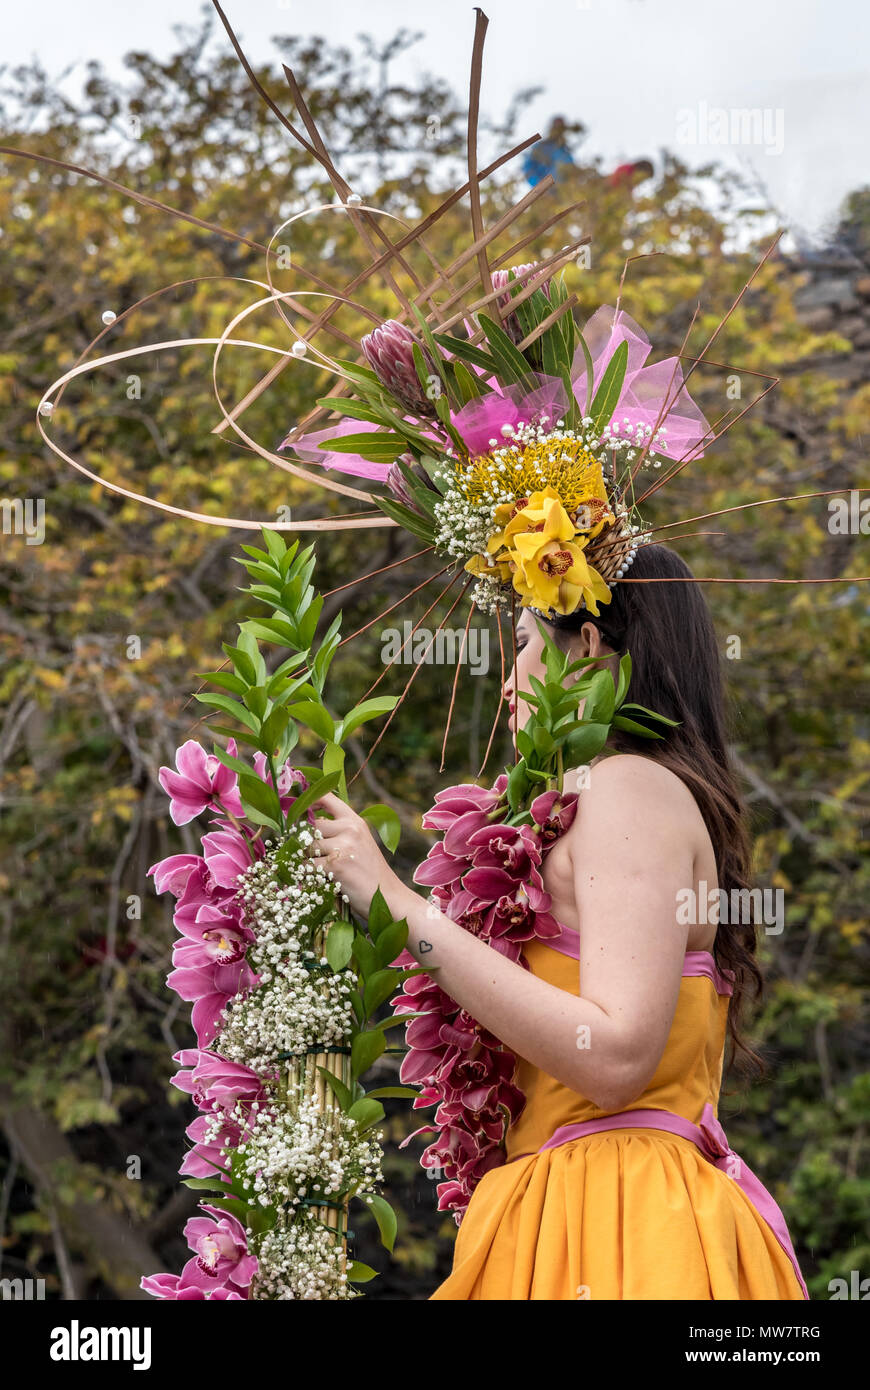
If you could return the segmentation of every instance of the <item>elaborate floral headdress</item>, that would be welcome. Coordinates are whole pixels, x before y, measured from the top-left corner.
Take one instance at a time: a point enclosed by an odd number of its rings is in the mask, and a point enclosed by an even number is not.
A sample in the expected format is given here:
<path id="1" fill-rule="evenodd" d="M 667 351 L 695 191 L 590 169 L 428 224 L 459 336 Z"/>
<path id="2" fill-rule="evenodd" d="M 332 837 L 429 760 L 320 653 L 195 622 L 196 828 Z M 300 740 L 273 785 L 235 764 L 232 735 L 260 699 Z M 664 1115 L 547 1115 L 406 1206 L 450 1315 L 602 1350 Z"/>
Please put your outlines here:
<path id="1" fill-rule="evenodd" d="M 350 514 L 265 523 L 277 531 L 347 530 L 399 526 L 423 541 L 433 557 L 448 559 L 446 591 L 464 571 L 475 607 L 493 613 L 518 603 L 546 615 L 599 610 L 618 582 L 641 582 L 627 575 L 638 547 L 658 534 L 672 542 L 675 527 L 722 514 L 716 512 L 646 525 L 642 503 L 692 463 L 777 384 L 777 377 L 751 372 L 766 383 L 752 402 L 710 427 L 685 385 L 780 239 L 778 235 L 697 356 L 685 353 L 695 315 L 677 354 L 649 365 L 650 339 L 620 305 L 599 307 L 580 328 L 563 272 L 590 237 L 584 236 L 537 261 L 519 263 L 517 254 L 569 217 L 580 204 L 567 204 L 513 241 L 513 229 L 554 186 L 552 175 L 542 179 L 487 230 L 481 210 L 481 183 L 541 138 L 536 133 L 480 170 L 476 138 L 486 17 L 476 9 L 468 117 L 468 180 L 415 226 L 362 200 L 337 169 L 291 69 L 283 69 L 306 133 L 297 128 L 262 88 L 217 0 L 212 1 L 254 89 L 333 183 L 338 201 L 297 212 L 275 229 L 265 251 L 265 282 L 245 280 L 267 292 L 232 319 L 218 337 L 169 340 L 92 358 L 89 353 L 111 326 L 139 308 L 136 303 L 108 323 L 75 365 L 48 388 L 38 406 L 38 425 L 48 446 L 78 471 L 116 493 L 203 524 L 260 530 L 260 520 L 195 512 L 158 501 L 100 477 L 54 442 L 45 427 L 68 382 L 98 367 L 159 350 L 213 343 L 215 396 L 222 419 L 213 432 L 233 431 L 246 448 L 317 488 L 364 505 Z M 329 371 L 337 384 L 273 450 L 248 435 L 240 423 L 245 410 L 293 363 L 303 359 Z M 307 267 L 288 243 L 293 223 L 314 215 L 347 217 L 366 247 L 370 263 L 344 287 L 329 284 L 329 266 Z M 217 388 L 217 361 L 226 345 L 269 350 L 277 361 L 240 402 L 228 411 Z M 425 240 L 427 231 L 466 195 L 470 204 L 472 238 L 441 266 Z M 2 146 L 0 151 L 72 170 L 235 241 L 251 241 L 75 165 Z M 272 305 L 294 336 L 286 348 L 250 341 L 249 318 Z M 332 342 L 353 343 L 334 321 L 344 305 L 373 324 L 353 361 L 327 351 Z M 383 321 L 361 297 L 363 287 L 380 281 L 395 299 L 395 310 Z M 295 272 L 297 289 L 276 291 L 271 266 L 279 251 Z M 727 511 L 832 494 L 832 490 L 744 503 Z M 828 583 L 823 580 L 765 580 L 743 575 L 732 582 Z M 367 481 L 368 489 L 337 480 L 336 472 Z M 418 253 L 426 257 L 426 272 L 413 263 Z"/>

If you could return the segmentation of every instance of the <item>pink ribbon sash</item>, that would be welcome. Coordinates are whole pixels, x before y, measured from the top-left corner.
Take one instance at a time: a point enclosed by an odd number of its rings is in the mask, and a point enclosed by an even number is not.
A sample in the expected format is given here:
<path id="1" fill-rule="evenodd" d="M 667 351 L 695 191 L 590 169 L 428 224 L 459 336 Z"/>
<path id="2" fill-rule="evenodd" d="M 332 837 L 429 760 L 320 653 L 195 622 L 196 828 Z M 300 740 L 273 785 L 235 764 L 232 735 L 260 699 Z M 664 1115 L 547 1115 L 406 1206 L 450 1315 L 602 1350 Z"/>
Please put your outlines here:
<path id="1" fill-rule="evenodd" d="M 735 1181 L 768 1225 L 791 1262 L 806 1300 L 810 1298 L 800 1270 L 783 1214 L 772 1196 L 740 1157 L 729 1146 L 725 1133 L 709 1101 L 697 1126 L 674 1112 L 654 1108 L 623 1111 L 612 1115 L 563 1125 L 540 1147 L 542 1152 L 587 1135 L 615 1129 L 638 1128 L 663 1130 L 689 1139 L 714 1165 Z"/>

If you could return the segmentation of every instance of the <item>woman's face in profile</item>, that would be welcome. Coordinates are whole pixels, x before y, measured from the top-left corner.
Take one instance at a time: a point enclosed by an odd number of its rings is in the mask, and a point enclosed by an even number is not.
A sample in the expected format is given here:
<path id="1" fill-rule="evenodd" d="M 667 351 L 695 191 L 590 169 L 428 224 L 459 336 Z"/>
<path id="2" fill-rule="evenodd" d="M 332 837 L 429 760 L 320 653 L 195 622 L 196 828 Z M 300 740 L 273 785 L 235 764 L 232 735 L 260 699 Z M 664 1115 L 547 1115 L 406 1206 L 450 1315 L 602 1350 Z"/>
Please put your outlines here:
<path id="1" fill-rule="evenodd" d="M 519 696 L 518 691 L 530 691 L 529 677 L 533 676 L 543 681 L 546 677 L 544 658 L 544 641 L 537 623 L 544 622 L 529 610 L 524 608 L 517 622 L 516 661 L 503 687 L 504 695 L 509 704 L 508 727 L 512 734 L 517 728 L 523 730 L 531 712 L 527 702 Z M 604 642 L 598 629 L 593 623 L 586 622 L 578 632 L 572 633 L 571 648 L 572 659 L 589 656 L 613 657 L 613 649 Z M 610 664 L 616 681 L 618 673 L 612 660 Z M 582 716 L 582 703 L 577 709 Z"/>
<path id="2" fill-rule="evenodd" d="M 531 711 L 525 700 L 519 697 L 518 690 L 530 691 L 529 675 L 544 680 L 545 672 L 543 657 L 544 645 L 536 620 L 528 609 L 524 609 L 517 623 L 516 652 L 516 661 L 503 687 L 504 695 L 509 704 L 508 726 L 512 733 L 518 728 L 523 729 Z"/>

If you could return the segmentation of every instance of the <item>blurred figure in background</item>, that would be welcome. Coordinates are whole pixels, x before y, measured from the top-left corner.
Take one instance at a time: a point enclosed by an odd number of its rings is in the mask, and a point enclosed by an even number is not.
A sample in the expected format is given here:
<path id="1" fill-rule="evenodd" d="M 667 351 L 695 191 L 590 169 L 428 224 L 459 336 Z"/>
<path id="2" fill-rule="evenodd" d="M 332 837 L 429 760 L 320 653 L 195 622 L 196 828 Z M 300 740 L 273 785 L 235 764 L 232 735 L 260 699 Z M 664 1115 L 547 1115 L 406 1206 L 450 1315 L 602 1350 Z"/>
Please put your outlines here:
<path id="1" fill-rule="evenodd" d="M 639 184 L 652 177 L 654 173 L 654 167 L 650 159 L 643 159 L 621 164 L 607 178 L 608 185 L 615 188 L 624 187 L 628 189 L 633 189 Z"/>
<path id="2" fill-rule="evenodd" d="M 562 116 L 553 117 L 546 137 L 531 147 L 524 158 L 523 172 L 530 185 L 535 186 L 550 173 L 558 182 L 560 167 L 564 173 L 568 166 L 574 166 L 574 159 L 567 145 L 568 127 Z M 582 136 L 587 128 L 578 121 L 570 127 L 571 132 Z"/>

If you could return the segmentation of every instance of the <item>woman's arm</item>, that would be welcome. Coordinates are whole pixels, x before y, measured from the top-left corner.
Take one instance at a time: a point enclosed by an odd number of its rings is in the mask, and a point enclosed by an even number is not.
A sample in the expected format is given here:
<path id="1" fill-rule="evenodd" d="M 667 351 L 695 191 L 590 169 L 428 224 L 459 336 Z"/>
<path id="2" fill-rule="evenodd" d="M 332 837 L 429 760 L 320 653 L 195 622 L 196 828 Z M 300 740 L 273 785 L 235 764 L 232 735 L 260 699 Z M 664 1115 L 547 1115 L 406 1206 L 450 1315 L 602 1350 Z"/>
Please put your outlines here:
<path id="1" fill-rule="evenodd" d="M 537 978 L 458 926 L 400 879 L 383 858 L 364 821 L 336 797 L 325 797 L 322 806 L 335 814 L 335 821 L 318 820 L 325 850 L 340 857 L 329 861 L 356 911 L 365 912 L 378 885 L 394 916 L 406 918 L 409 928 L 408 949 L 457 1003 L 516 1053 L 605 1110 L 622 1109 L 641 1093 L 659 1064 L 676 1006 L 688 929 L 676 924 L 677 890 L 692 886 L 693 854 L 685 804 L 671 785 L 679 780 L 644 758 L 614 757 L 597 764 L 580 798 L 577 816 L 567 835 L 581 930 L 581 998 Z"/>

